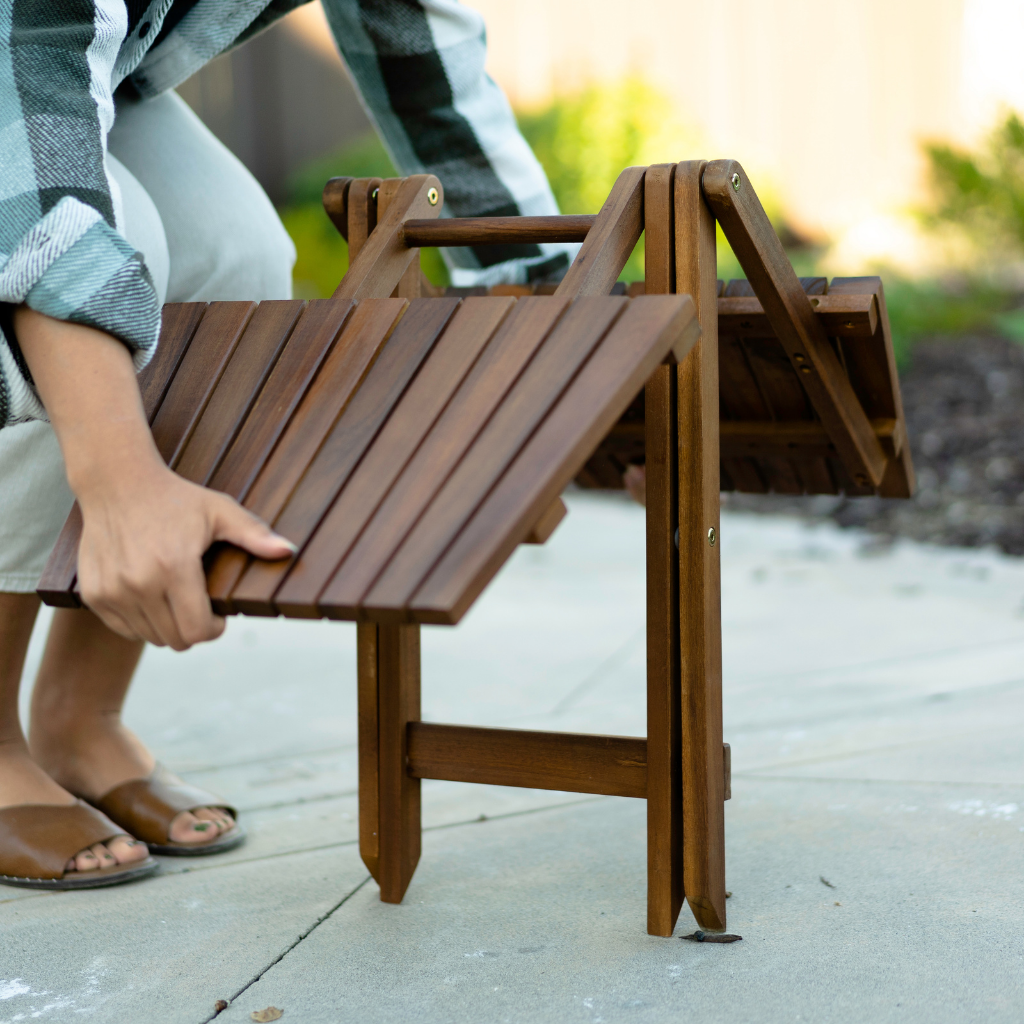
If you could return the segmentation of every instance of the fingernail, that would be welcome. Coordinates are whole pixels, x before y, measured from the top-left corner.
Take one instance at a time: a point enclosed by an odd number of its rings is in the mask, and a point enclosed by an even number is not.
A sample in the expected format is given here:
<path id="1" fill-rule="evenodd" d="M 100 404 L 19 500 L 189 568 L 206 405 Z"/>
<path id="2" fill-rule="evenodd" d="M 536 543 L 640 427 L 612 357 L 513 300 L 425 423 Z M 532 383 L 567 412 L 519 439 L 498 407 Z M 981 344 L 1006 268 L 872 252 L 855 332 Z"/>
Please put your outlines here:
<path id="1" fill-rule="evenodd" d="M 289 540 L 289 539 L 278 534 L 275 534 L 276 539 L 282 542 L 290 550 L 292 554 L 297 554 L 299 549 L 297 545 Z"/>

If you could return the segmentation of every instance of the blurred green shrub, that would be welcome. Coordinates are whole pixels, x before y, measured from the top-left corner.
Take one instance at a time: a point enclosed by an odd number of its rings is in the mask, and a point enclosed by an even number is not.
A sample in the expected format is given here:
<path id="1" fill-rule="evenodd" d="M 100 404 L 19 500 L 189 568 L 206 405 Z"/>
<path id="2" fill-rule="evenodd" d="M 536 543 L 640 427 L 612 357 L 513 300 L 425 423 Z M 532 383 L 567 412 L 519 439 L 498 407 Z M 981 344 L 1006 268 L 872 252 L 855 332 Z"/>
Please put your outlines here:
<path id="1" fill-rule="evenodd" d="M 1024 124 L 1016 113 L 1010 113 L 991 133 L 977 152 L 972 153 L 943 143 L 925 145 L 934 197 L 933 205 L 923 213 L 924 221 L 934 229 L 942 230 L 951 227 L 960 229 L 975 246 L 975 257 L 985 261 L 1024 258 Z"/>

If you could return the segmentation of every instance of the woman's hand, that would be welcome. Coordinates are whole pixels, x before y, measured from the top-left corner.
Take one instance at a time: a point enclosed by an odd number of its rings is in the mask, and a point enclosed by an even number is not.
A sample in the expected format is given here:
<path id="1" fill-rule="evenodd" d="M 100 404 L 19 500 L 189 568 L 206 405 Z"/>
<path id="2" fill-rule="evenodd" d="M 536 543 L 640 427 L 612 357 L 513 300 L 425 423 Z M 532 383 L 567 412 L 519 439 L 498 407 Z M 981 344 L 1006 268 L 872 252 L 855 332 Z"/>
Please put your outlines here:
<path id="1" fill-rule="evenodd" d="M 79 501 L 84 521 L 77 575 L 83 600 L 115 633 L 180 650 L 221 635 L 225 620 L 213 614 L 207 593 L 202 565 L 203 552 L 215 541 L 229 541 L 262 558 L 281 558 L 293 553 L 294 547 L 228 497 L 187 482 L 168 470 L 156 450 L 144 415 L 130 354 L 119 341 L 95 329 L 52 319 L 21 306 L 15 312 L 15 332 L 61 446 L 71 487 Z"/>

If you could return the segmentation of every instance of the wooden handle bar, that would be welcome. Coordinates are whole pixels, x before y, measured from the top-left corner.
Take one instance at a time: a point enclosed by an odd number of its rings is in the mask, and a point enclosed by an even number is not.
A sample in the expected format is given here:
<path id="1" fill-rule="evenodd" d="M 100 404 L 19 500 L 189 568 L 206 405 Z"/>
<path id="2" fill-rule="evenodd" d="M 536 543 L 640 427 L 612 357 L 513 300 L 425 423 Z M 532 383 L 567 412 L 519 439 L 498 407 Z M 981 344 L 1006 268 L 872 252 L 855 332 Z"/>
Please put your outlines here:
<path id="1" fill-rule="evenodd" d="M 406 221 L 403 227 L 404 242 L 409 247 L 438 247 L 547 242 L 583 242 L 596 219 L 594 215 L 574 216 L 537 216 L 428 219 Z"/>

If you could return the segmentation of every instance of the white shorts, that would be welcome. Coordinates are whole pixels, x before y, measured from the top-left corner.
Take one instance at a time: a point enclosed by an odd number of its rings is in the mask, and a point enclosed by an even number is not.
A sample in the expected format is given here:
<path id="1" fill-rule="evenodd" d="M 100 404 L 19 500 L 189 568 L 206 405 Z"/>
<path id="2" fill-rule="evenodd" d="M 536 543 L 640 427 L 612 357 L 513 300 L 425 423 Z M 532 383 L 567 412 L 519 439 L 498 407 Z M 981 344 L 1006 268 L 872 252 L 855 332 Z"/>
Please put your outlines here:
<path id="1" fill-rule="evenodd" d="M 176 94 L 167 93 L 151 101 L 119 103 L 109 141 L 108 168 L 122 191 L 120 209 L 115 209 L 119 231 L 144 256 L 162 301 L 290 299 L 295 250 L 268 197 L 246 168 L 219 142 Z M 48 423 L 33 422 L 0 429 L 0 592 L 32 593 L 73 501 L 56 438 Z"/>

